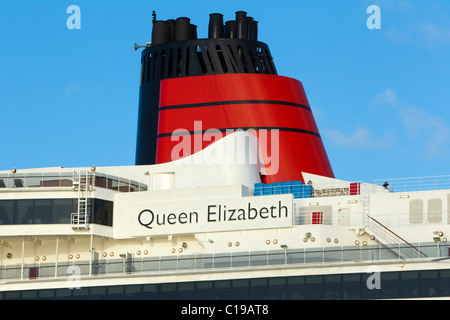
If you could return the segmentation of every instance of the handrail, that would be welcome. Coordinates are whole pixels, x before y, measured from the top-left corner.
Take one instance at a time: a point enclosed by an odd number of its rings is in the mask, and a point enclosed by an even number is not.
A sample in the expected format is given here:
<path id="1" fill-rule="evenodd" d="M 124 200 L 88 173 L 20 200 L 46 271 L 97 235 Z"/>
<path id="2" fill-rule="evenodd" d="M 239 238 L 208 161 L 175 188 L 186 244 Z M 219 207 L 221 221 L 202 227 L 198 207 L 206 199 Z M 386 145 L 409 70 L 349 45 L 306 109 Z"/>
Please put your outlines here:
<path id="1" fill-rule="evenodd" d="M 375 222 L 393 235 L 397 238 L 405 243 L 409 246 L 414 249 L 421 254 L 426 257 L 428 256 L 422 252 L 416 247 L 411 244 L 407 241 L 398 235 L 387 227 L 382 224 L 382 223 L 378 221 L 374 218 L 368 215 L 366 216 Z"/>
<path id="2" fill-rule="evenodd" d="M 251 268 L 257 267 L 288 266 L 302 265 L 306 266 L 321 263 L 329 265 L 333 263 L 360 262 L 374 263 L 378 261 L 384 261 L 396 259 L 390 256 L 383 256 L 382 250 L 392 250 L 385 247 L 380 243 L 374 246 L 347 246 L 286 249 L 262 251 L 228 252 L 201 254 L 166 256 L 134 257 L 128 262 L 123 259 L 102 260 L 61 262 L 57 263 L 28 263 L 21 265 L 14 264 L 8 265 L 0 265 L 0 281 L 4 282 L 15 281 L 26 281 L 40 279 L 63 278 L 69 275 L 68 268 L 72 266 L 78 267 L 80 276 L 91 277 L 136 274 L 134 275 L 160 272 L 169 272 L 175 274 L 183 270 L 190 270 L 194 272 L 210 272 L 210 270 L 220 270 L 246 267 Z M 421 247 L 426 249 L 436 248 L 435 243 L 424 243 Z M 424 257 L 406 257 L 411 261 L 423 261 Z M 438 251 L 436 255 L 430 257 L 441 257 Z"/>
<path id="3" fill-rule="evenodd" d="M 450 189 L 450 175 L 444 175 L 440 176 L 430 176 L 420 177 L 398 178 L 379 179 L 373 180 L 374 184 L 381 186 L 388 182 L 388 188 L 393 192 L 423 191 L 430 190 L 435 190 Z"/>
<path id="4" fill-rule="evenodd" d="M 69 190 L 75 187 L 77 182 L 73 175 L 73 171 L 70 172 L 66 171 L 54 172 L 37 172 L 15 173 L 0 173 L 0 192 L 9 192 L 21 189 L 29 191 L 39 190 L 41 188 L 58 188 L 62 190 Z M 88 171 L 92 186 L 123 192 L 147 191 L 148 187 L 146 184 L 126 178 L 110 175 L 105 173 L 91 172 Z"/>

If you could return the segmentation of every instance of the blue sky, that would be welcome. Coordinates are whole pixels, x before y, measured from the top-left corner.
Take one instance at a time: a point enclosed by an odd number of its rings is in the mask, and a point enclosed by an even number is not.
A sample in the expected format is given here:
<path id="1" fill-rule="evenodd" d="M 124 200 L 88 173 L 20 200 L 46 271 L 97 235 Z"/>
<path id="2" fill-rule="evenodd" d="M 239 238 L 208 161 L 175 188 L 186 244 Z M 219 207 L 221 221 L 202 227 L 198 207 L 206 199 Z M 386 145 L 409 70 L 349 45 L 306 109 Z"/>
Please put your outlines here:
<path id="1" fill-rule="evenodd" d="M 207 37 L 209 13 L 223 13 L 225 20 L 233 19 L 236 11 L 243 10 L 259 21 L 259 40 L 269 44 L 279 74 L 300 80 L 304 86 L 337 179 L 368 181 L 387 178 L 450 175 L 450 0 L 355 0 L 249 1 L 241 0 L 173 1 L 131 0 L 127 1 L 81 0 L 1 0 L 0 5 L 0 108 L 2 115 L 0 129 L 0 170 L 60 166 L 69 167 L 134 165 L 139 87 L 140 52 L 133 51 L 133 43 L 143 44 L 151 39 L 151 14 L 154 9 L 161 20 L 186 16 L 198 25 L 198 37 Z M 81 30 L 69 30 L 65 24 L 70 15 L 66 11 L 71 4 L 81 8 Z M 370 30 L 365 23 L 370 16 L 366 11 L 370 5 L 379 5 L 381 12 L 381 29 Z"/>

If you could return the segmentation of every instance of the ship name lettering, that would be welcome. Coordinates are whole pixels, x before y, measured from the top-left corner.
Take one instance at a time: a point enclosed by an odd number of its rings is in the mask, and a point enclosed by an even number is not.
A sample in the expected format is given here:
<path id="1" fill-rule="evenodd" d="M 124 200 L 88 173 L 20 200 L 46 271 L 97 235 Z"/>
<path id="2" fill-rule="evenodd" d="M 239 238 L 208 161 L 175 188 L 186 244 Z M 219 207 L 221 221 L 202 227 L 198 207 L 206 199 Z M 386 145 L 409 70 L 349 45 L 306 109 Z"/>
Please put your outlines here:
<path id="1" fill-rule="evenodd" d="M 182 212 L 178 214 L 170 213 L 166 216 L 166 214 L 154 214 L 150 209 L 145 209 L 139 213 L 138 221 L 141 225 L 150 229 L 154 228 L 152 225 L 154 221 L 158 225 L 164 225 L 166 224 L 173 225 L 177 223 L 183 224 L 190 223 L 198 223 L 198 213 L 194 211 L 188 213 Z"/>
<path id="2" fill-rule="evenodd" d="M 282 205 L 281 201 L 279 201 L 278 206 L 264 207 L 259 208 L 259 211 L 257 208 L 253 207 L 251 203 L 248 203 L 248 207 L 246 209 L 242 208 L 237 209 L 233 208 L 231 209 L 226 207 L 226 205 L 208 205 L 207 218 L 207 222 L 233 221 L 244 220 L 253 220 L 257 218 L 265 219 L 272 218 L 276 219 L 277 218 L 288 217 L 288 211 L 287 207 Z"/>

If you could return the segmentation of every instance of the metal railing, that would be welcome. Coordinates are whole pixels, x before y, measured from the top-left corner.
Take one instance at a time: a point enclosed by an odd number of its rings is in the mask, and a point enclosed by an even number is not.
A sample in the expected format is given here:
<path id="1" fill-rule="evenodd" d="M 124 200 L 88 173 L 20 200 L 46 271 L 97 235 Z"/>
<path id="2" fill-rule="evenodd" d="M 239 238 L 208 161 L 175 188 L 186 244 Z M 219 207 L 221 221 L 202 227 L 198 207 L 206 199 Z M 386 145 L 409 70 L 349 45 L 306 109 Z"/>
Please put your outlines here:
<path id="1" fill-rule="evenodd" d="M 73 266 L 79 267 L 78 274 L 83 277 L 120 276 L 146 274 L 157 275 L 161 273 L 175 274 L 188 271 L 199 273 L 238 268 L 248 268 L 253 271 L 255 267 L 294 266 L 306 267 L 313 264 L 320 264 L 329 265 L 347 262 L 359 262 L 363 263 L 390 260 L 412 261 L 425 258 L 418 252 L 415 257 L 408 251 L 412 248 L 407 245 L 374 245 L 368 246 L 358 245 L 342 247 L 328 247 L 263 251 L 205 254 L 182 255 L 157 257 L 134 257 L 127 259 L 111 259 L 73 262 L 67 263 L 38 263 L 19 265 L 12 265 L 0 266 L 0 279 L 6 282 L 11 281 L 29 281 L 39 279 L 63 278 L 68 276 L 69 266 L 72 274 Z M 427 259 L 448 257 L 448 245 L 438 243 L 417 243 L 413 245 L 427 255 Z"/>
<path id="2" fill-rule="evenodd" d="M 374 183 L 379 186 L 383 186 L 386 182 L 388 184 L 387 188 L 393 192 L 423 191 L 434 190 L 441 190 L 450 189 L 450 175 L 445 175 L 443 176 L 438 176 L 416 177 L 406 178 L 384 179 L 380 179 L 374 180 Z"/>
<path id="3" fill-rule="evenodd" d="M 347 217 L 348 219 L 346 225 L 340 220 L 342 213 L 338 211 L 332 210 L 318 206 L 319 207 L 300 207 L 298 210 L 294 211 L 293 218 L 294 225 L 307 225 L 318 224 L 342 226 L 348 226 L 346 227 L 367 225 L 369 218 L 365 219 L 365 213 L 361 210 L 356 210 L 349 213 Z M 409 212 L 384 212 L 381 214 L 377 212 L 374 216 L 377 220 L 389 228 L 394 227 L 392 228 L 404 227 L 414 225 L 425 225 L 430 224 L 425 220 L 421 223 L 410 223 L 410 216 Z M 322 215 L 323 218 L 320 222 L 314 221 L 314 211 L 319 211 Z M 448 213 L 444 210 L 438 212 L 443 218 Z"/>
<path id="4" fill-rule="evenodd" d="M 74 173 L 72 172 L 19 173 L 4 173 L 0 174 L 0 191 L 4 190 L 9 192 L 9 189 L 26 188 L 74 188 Z M 111 190 L 124 192 L 145 191 L 148 189 L 147 185 L 139 182 L 128 179 L 96 172 L 91 172 L 89 179 L 92 179 L 91 185 Z"/>
<path id="5" fill-rule="evenodd" d="M 367 183 L 359 181 L 351 182 L 337 180 L 330 183 L 322 183 L 314 184 L 311 189 L 305 188 L 310 186 L 289 185 L 289 183 L 285 183 L 276 186 L 272 185 L 265 185 L 255 188 L 255 195 L 294 193 L 294 198 L 313 198 L 358 195 L 366 193 L 370 194 L 373 193 L 399 192 L 418 191 L 441 190 L 450 189 L 450 175 L 445 176 L 414 177 L 410 178 L 382 179 L 373 180 L 373 183 Z M 299 188 L 296 194 L 293 188 Z"/>

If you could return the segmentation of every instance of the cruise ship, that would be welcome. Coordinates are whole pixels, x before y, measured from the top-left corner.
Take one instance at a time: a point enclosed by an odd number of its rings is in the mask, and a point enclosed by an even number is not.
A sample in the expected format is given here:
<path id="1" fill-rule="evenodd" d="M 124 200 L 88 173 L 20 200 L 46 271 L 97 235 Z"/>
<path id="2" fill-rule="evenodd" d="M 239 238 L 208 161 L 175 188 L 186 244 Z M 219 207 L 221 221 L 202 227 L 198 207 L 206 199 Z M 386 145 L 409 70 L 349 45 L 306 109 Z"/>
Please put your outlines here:
<path id="1" fill-rule="evenodd" d="M 367 182 L 341 180 L 335 177 L 301 81 L 279 75 L 268 45 L 258 40 L 258 21 L 239 10 L 231 20 L 226 21 L 221 13 L 209 15 L 208 38 L 198 39 L 196 26 L 186 17 L 159 21 L 154 13 L 151 41 L 134 49 L 141 52 L 139 111 L 135 165 L 111 167 L 49 168 L 30 169 L 12 168 L 0 172 L 0 300 L 56 299 L 230 300 L 352 300 L 375 299 L 433 299 L 450 297 L 450 252 L 448 244 L 450 217 L 450 176 L 396 179 Z M 236 305 L 222 312 L 247 312 Z"/>

